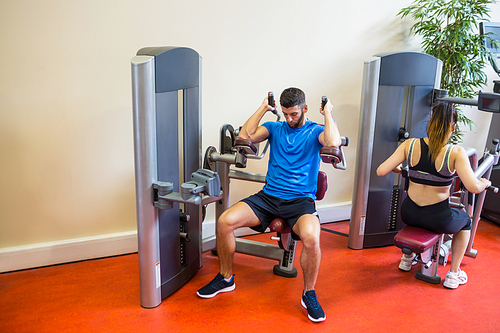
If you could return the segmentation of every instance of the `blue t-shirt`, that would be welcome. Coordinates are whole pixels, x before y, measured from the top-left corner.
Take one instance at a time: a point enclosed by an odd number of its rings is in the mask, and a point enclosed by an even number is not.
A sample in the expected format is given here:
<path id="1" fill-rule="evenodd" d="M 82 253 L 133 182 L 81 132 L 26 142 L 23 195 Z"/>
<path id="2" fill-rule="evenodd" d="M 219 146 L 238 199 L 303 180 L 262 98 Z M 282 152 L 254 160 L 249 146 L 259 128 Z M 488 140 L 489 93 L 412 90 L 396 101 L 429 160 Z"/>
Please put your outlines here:
<path id="1" fill-rule="evenodd" d="M 316 197 L 317 183 L 320 164 L 320 157 L 319 152 L 322 146 L 317 137 L 324 131 L 324 127 L 317 124 L 308 119 L 306 123 L 299 128 L 291 128 L 287 122 L 266 122 L 262 125 L 269 131 L 270 154 L 266 179 L 266 184 L 263 188 L 264 192 L 270 195 L 286 200 L 302 197 L 310 197 L 315 201 Z"/>

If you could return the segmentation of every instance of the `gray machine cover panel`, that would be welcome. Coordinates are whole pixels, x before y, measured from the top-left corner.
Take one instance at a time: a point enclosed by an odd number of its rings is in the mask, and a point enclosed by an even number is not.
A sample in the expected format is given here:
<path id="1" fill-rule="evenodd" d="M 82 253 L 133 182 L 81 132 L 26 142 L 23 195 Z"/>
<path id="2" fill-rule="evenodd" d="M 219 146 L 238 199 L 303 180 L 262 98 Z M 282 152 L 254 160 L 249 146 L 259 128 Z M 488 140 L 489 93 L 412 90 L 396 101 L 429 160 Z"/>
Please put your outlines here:
<path id="1" fill-rule="evenodd" d="M 366 234 L 379 233 L 387 231 L 385 228 L 389 224 L 370 223 L 370 219 L 389 221 L 389 216 L 391 212 L 392 186 L 394 182 L 393 178 L 388 176 L 379 178 L 376 174 L 376 168 L 389 156 L 397 149 L 398 145 L 397 139 L 400 121 L 400 112 L 403 95 L 404 87 L 394 86 L 379 86 L 379 96 L 392 96 L 392 98 L 379 98 L 378 103 L 378 110 L 385 110 L 389 112 L 378 112 L 375 128 L 374 146 L 377 153 L 373 154 L 372 165 L 376 167 L 371 169 L 369 197 L 367 204 L 367 211 Z M 410 117 L 407 129 L 411 137 L 424 137 L 427 135 L 426 130 L 427 122 L 430 116 L 430 98 L 433 87 L 430 86 L 415 87 L 412 91 L 412 99 L 409 103 L 409 109 L 413 111 L 406 115 Z M 396 229 L 401 229 L 401 222 L 398 212 L 398 221 Z M 387 210 L 381 210 L 380 207 L 387 207 Z"/>
<path id="2" fill-rule="evenodd" d="M 176 89 L 175 91 L 156 94 L 157 128 L 157 159 L 158 181 L 172 182 L 174 191 L 178 191 L 179 185 L 179 166 L 178 161 L 179 151 L 179 147 L 177 143 L 178 137 L 178 93 Z M 180 259 L 179 215 L 179 203 L 174 203 L 173 209 L 163 210 L 158 210 L 159 215 L 160 233 L 160 242 L 161 274 L 162 283 L 169 280 L 173 277 L 181 270 Z"/>
<path id="3" fill-rule="evenodd" d="M 138 50 L 137 55 L 146 55 L 155 56 L 156 74 L 156 92 L 164 92 L 185 89 L 199 86 L 199 66 L 200 58 L 197 52 L 188 48 L 160 47 L 149 47 Z"/>
<path id="4" fill-rule="evenodd" d="M 392 189 L 393 179 L 389 177 L 377 177 L 376 173 L 376 169 L 386 158 L 392 154 L 397 147 L 397 141 L 393 138 L 397 139 L 400 121 L 400 111 L 403 98 L 404 88 L 399 86 L 379 86 L 379 97 L 377 103 L 377 110 L 383 110 L 387 111 L 377 113 L 373 146 L 375 152 L 372 157 L 372 167 L 370 173 L 370 184 L 367 205 L 367 209 L 365 229 L 365 235 L 374 233 L 385 232 L 384 225 L 380 226 L 376 221 L 389 221 L 391 206 Z M 391 98 L 383 98 L 387 96 L 391 96 Z"/>
<path id="5" fill-rule="evenodd" d="M 437 67 L 436 64 L 436 58 L 426 54 L 411 52 L 405 52 L 403 53 L 387 53 L 378 55 L 381 59 L 380 85 L 411 86 L 430 86 L 434 87 Z"/>

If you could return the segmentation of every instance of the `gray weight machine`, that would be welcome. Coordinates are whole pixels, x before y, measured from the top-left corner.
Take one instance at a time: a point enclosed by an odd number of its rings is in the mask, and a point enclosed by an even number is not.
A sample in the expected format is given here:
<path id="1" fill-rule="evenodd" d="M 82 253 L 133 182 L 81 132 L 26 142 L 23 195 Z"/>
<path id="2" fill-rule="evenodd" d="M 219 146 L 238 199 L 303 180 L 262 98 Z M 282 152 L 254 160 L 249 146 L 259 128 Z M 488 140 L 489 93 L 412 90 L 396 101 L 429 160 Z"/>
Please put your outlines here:
<path id="1" fill-rule="evenodd" d="M 203 215 L 202 207 L 221 198 L 219 177 L 215 172 L 201 169 L 201 58 L 197 52 L 188 48 L 164 47 L 142 48 L 131 61 L 132 75 L 137 219 L 140 290 L 140 302 L 143 307 L 150 308 L 158 306 L 162 299 L 173 293 L 194 276 L 202 264 L 202 242 L 201 227 Z"/>
<path id="2" fill-rule="evenodd" d="M 439 89 L 442 62 L 432 56 L 421 53 L 404 52 L 379 54 L 365 61 L 359 133 L 359 141 L 348 246 L 353 249 L 392 245 L 395 235 L 405 226 L 400 217 L 399 208 L 405 195 L 405 181 L 401 175 L 395 174 L 391 177 L 376 177 L 376 168 L 395 151 L 400 142 L 409 137 L 425 137 L 427 124 L 434 103 L 443 102 L 477 106 L 479 110 L 496 113 L 500 112 L 500 94 L 479 92 L 477 99 L 468 99 L 448 97 L 446 91 Z M 473 169 L 479 177 L 490 178 L 492 166 L 498 163 L 498 145 L 493 144 L 493 148 L 486 152 L 483 157 L 484 161 L 478 166 L 477 153 L 474 149 L 466 148 Z M 473 195 L 459 198 L 460 204 L 472 217 L 475 204 Z M 476 213 L 471 240 L 466 255 L 475 257 L 476 253 L 471 249 L 479 217 Z M 477 202 L 480 212 L 484 199 L 483 192 Z M 459 192 L 464 193 L 463 188 Z"/>
<path id="3" fill-rule="evenodd" d="M 348 243 L 349 248 L 358 249 L 391 245 L 395 235 L 404 225 L 398 212 L 399 204 L 404 198 L 403 184 L 400 177 L 377 177 L 376 169 L 397 147 L 399 143 L 409 137 L 422 137 L 426 135 L 426 123 L 430 117 L 433 92 L 440 84 L 442 62 L 427 54 L 411 52 L 385 53 L 376 55 L 366 60 L 364 66 L 358 145 Z"/>
<path id="4" fill-rule="evenodd" d="M 498 164 L 500 157 L 500 152 L 498 136 L 500 105 L 500 81 L 495 81 L 494 93 L 478 92 L 478 99 L 469 99 L 449 97 L 447 90 L 434 89 L 431 100 L 432 105 L 439 102 L 445 102 L 457 104 L 475 106 L 481 111 L 492 112 L 493 116 L 487 141 L 487 146 L 478 162 L 478 154 L 474 148 L 464 147 L 469 158 L 472 170 L 477 178 L 491 179 L 493 184 L 500 182 L 494 166 Z M 421 263 L 421 268 L 416 274 L 416 278 L 434 284 L 439 284 L 441 279 L 437 272 L 438 264 L 446 265 L 451 248 L 452 237 L 448 235 L 435 233 L 424 229 L 406 226 L 394 236 L 394 244 L 401 249 L 403 253 L 408 254 L 415 253 L 414 263 Z M 481 216 L 488 218 L 498 218 L 498 199 L 494 193 L 498 193 L 498 188 L 494 186 L 489 186 L 488 191 L 484 191 L 477 196 L 468 192 L 457 176 L 451 187 L 449 202 L 450 206 L 462 209 L 471 217 L 472 221 L 471 235 L 465 252 L 465 256 L 476 258 L 477 250 L 473 249 L 475 237 Z M 491 63 L 496 72 L 500 75 L 500 70 L 497 65 L 495 59 L 491 58 Z M 485 24 L 480 25 L 481 34 L 485 34 Z M 493 24 L 498 31 L 500 31 L 500 24 Z M 486 198 L 491 199 L 486 202 Z"/>

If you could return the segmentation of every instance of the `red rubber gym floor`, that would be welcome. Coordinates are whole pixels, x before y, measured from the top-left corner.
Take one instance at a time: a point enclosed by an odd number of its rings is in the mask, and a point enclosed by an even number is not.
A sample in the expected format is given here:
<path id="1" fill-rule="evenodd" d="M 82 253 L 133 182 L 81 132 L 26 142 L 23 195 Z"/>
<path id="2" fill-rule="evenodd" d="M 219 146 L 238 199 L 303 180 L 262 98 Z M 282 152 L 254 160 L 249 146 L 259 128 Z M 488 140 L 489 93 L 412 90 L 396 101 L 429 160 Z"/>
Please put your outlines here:
<path id="1" fill-rule="evenodd" d="M 500 332 L 500 226 L 482 220 L 477 233 L 474 248 L 478 250 L 477 259 L 465 257 L 462 266 L 469 276 L 469 282 L 455 290 L 449 290 L 440 285 L 432 285 L 415 279 L 416 265 L 408 274 L 397 269 L 401 253 L 395 246 L 354 251 L 347 248 L 347 238 L 323 231 L 321 235 L 322 261 L 319 279 L 316 288 L 319 300 L 327 315 L 326 322 L 316 324 L 309 321 L 300 303 L 303 283 L 298 256 L 295 263 L 300 275 L 293 280 L 274 275 L 272 271 L 274 261 L 239 254 L 235 254 L 234 265 L 236 288 L 233 292 L 221 294 L 212 299 L 199 299 L 195 291 L 211 280 L 218 271 L 218 259 L 208 252 L 203 255 L 204 266 L 193 279 L 154 309 L 145 309 L 140 306 L 139 292 L 138 257 L 134 254 L 0 274 L 0 332 L 259 332 L 475 332 Z M 322 225 L 331 230 L 347 232 L 348 221 Z M 271 234 L 248 236 L 248 238 L 267 242 Z M 449 266 L 439 266 L 438 273 L 443 279 Z"/>

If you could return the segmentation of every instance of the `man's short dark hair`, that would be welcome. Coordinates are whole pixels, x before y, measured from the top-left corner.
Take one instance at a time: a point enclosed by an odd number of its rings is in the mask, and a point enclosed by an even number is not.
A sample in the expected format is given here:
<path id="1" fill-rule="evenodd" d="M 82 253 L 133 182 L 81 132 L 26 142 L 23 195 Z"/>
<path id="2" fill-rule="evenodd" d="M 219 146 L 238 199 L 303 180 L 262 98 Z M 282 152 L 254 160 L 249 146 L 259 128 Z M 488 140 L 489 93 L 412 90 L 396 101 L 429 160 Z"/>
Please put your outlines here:
<path id="1" fill-rule="evenodd" d="M 280 97 L 280 104 L 282 107 L 289 108 L 293 107 L 297 105 L 298 107 L 302 109 L 305 105 L 306 103 L 305 98 L 305 94 L 301 89 L 291 87 L 293 88 L 288 88 L 283 91 Z"/>

